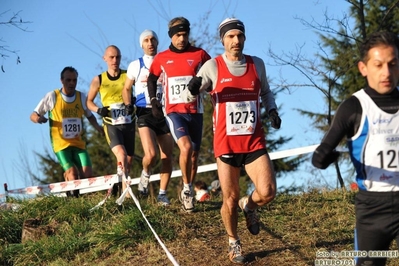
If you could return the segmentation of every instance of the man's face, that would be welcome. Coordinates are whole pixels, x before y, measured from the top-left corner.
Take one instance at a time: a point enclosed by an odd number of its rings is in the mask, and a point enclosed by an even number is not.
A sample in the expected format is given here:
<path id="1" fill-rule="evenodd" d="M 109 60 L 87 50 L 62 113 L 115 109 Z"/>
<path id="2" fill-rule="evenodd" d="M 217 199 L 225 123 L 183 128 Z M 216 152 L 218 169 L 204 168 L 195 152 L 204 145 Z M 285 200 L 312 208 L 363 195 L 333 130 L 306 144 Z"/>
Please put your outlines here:
<path id="1" fill-rule="evenodd" d="M 183 31 L 184 32 L 179 32 L 173 35 L 171 39 L 172 43 L 173 46 L 179 50 L 184 50 L 188 44 L 189 36 L 187 32 Z"/>
<path id="2" fill-rule="evenodd" d="M 107 63 L 108 69 L 117 70 L 119 70 L 120 63 L 121 59 L 121 55 L 119 50 L 114 47 L 108 47 L 105 52 L 105 53 L 103 57 L 104 61 Z"/>
<path id="3" fill-rule="evenodd" d="M 63 74 L 63 78 L 61 80 L 62 86 L 63 84 L 63 90 L 62 88 L 63 93 L 69 96 L 72 96 L 75 92 L 75 91 L 77 84 L 77 78 L 78 78 L 77 74 L 73 71 L 67 71 Z"/>
<path id="4" fill-rule="evenodd" d="M 158 42 L 156 38 L 154 36 L 148 35 L 150 36 L 147 36 L 143 39 L 142 46 L 143 49 L 145 54 L 148 55 L 152 56 L 156 55 L 157 51 Z"/>
<path id="5" fill-rule="evenodd" d="M 223 39 L 223 43 L 226 53 L 234 57 L 238 57 L 242 55 L 242 52 L 244 48 L 245 36 L 240 30 L 229 30 L 225 35 Z"/>
<path id="6" fill-rule="evenodd" d="M 373 48 L 369 50 L 368 55 L 368 62 L 359 62 L 358 67 L 360 72 L 363 76 L 367 78 L 368 84 L 371 88 L 375 90 L 381 94 L 387 94 L 393 91 L 394 88 L 398 85 L 399 77 L 399 65 L 398 52 L 397 48 L 392 46 L 380 45 Z"/>

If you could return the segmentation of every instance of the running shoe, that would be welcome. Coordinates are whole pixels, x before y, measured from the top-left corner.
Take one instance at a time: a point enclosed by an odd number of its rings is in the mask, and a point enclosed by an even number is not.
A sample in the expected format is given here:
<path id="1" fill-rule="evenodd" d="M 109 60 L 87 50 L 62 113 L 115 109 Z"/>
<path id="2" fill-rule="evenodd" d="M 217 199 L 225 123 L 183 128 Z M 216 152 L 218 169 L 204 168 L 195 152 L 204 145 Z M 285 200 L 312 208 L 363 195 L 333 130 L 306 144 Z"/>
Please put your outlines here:
<path id="1" fill-rule="evenodd" d="M 233 263 L 240 264 L 244 264 L 248 261 L 246 259 L 242 254 L 242 252 L 240 240 L 237 240 L 236 242 L 229 245 L 229 254 L 228 252 L 229 260 Z"/>
<path id="2" fill-rule="evenodd" d="M 179 196 L 180 202 L 181 200 L 183 210 L 186 212 L 192 212 L 194 209 L 194 198 L 192 195 L 191 191 L 186 191 L 182 190 Z"/>
<path id="3" fill-rule="evenodd" d="M 157 198 L 158 205 L 166 207 L 170 205 L 170 203 L 169 199 L 168 199 L 166 194 L 159 194 Z"/>
<path id="4" fill-rule="evenodd" d="M 138 185 L 138 190 L 142 196 L 148 196 L 148 187 L 150 175 L 145 175 L 143 171 L 142 170 L 141 178 L 140 176 L 140 181 Z"/>
<path id="5" fill-rule="evenodd" d="M 245 210 L 245 207 L 248 201 L 248 196 L 245 196 L 239 200 L 239 206 L 242 210 L 246 219 L 246 223 L 247 227 L 251 234 L 255 235 L 259 234 L 260 229 L 259 228 L 259 217 L 256 210 L 248 211 Z"/>

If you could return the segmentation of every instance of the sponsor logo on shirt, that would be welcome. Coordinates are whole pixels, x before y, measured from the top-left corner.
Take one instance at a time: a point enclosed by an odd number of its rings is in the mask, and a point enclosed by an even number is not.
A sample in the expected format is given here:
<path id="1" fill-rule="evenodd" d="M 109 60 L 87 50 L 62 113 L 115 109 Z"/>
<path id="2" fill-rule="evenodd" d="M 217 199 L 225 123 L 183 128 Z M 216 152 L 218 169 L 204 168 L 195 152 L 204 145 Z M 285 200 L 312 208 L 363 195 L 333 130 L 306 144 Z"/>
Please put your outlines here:
<path id="1" fill-rule="evenodd" d="M 383 174 L 380 176 L 380 181 L 385 181 L 393 178 L 393 176 L 390 176 Z"/>
<path id="2" fill-rule="evenodd" d="M 175 62 L 173 60 L 169 60 L 165 63 L 167 64 L 171 64 Z"/>
<path id="3" fill-rule="evenodd" d="M 399 136 L 389 136 L 385 138 L 386 143 L 390 145 L 388 146 L 394 146 L 396 147 L 399 143 Z"/>
<path id="4" fill-rule="evenodd" d="M 249 103 L 238 103 L 234 106 L 236 106 L 236 108 L 244 108 L 249 106 Z"/>
<path id="5" fill-rule="evenodd" d="M 391 119 L 381 119 L 379 118 L 375 120 L 374 119 L 373 124 L 388 124 L 392 121 L 392 117 Z"/>
<path id="6" fill-rule="evenodd" d="M 232 82 L 232 78 L 222 78 L 220 82 L 220 83 L 231 82 Z"/>

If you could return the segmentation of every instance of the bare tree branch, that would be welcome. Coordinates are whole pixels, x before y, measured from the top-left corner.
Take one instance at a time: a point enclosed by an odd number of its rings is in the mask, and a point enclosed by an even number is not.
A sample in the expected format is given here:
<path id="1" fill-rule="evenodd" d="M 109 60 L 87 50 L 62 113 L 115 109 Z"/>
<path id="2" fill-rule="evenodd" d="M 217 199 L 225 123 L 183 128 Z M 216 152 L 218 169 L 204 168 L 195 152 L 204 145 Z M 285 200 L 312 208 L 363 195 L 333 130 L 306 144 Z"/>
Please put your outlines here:
<path id="1" fill-rule="evenodd" d="M 0 21 L 0 26 L 9 26 L 14 27 L 22 31 L 26 32 L 30 32 L 27 27 L 24 26 L 33 22 L 29 21 L 24 21 L 20 15 L 22 11 L 18 11 L 18 12 L 13 14 L 10 19 L 9 19 L 5 21 Z M 22 63 L 21 62 L 21 61 L 17 50 L 14 50 L 10 48 L 6 45 L 0 44 L 0 57 L 3 58 L 3 61 L 7 58 L 12 54 L 17 57 L 16 58 L 16 64 Z M 7 9 L 7 11 L 0 13 L 0 18 L 6 14 L 11 11 Z M 1 67 L 1 71 L 4 73 L 5 71 L 4 66 L 2 63 Z M 1 38 L 0 37 L 0 42 L 1 42 L 5 43 L 6 41 Z"/>
<path id="2" fill-rule="evenodd" d="M 17 28 L 22 31 L 30 32 L 27 27 L 23 27 L 24 25 L 32 23 L 31 21 L 24 21 L 20 15 L 20 14 L 22 11 L 21 10 L 16 13 L 13 14 L 11 18 L 7 21 L 0 21 L 0 25 L 12 26 Z M 1 17 L 10 11 L 11 10 L 8 10 L 0 14 L 0 18 Z"/>

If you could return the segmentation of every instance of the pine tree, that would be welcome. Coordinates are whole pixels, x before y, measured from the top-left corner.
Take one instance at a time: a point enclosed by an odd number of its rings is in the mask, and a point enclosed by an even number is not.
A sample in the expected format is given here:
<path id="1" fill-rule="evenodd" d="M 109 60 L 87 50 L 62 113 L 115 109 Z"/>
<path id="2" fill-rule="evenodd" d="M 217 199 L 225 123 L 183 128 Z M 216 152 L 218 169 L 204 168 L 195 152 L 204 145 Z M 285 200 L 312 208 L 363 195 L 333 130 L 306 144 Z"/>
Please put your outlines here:
<path id="1" fill-rule="evenodd" d="M 360 74 L 357 67 L 359 59 L 359 48 L 369 34 L 378 31 L 389 31 L 399 34 L 399 26 L 397 22 L 399 18 L 399 1 L 385 0 L 370 1 L 362 0 L 346 0 L 349 4 L 349 14 L 344 14 L 342 18 L 338 19 L 325 15 L 325 19 L 321 24 L 313 21 L 310 23 L 303 19 L 299 19 L 303 25 L 316 31 L 320 39 L 318 46 L 319 49 L 313 58 L 304 57 L 301 53 L 301 49 L 296 53 L 292 54 L 286 53 L 281 56 L 277 55 L 270 50 L 269 53 L 278 65 L 288 65 L 299 71 L 311 83 L 299 84 L 293 84 L 287 85 L 286 81 L 281 82 L 280 87 L 285 88 L 302 87 L 304 86 L 313 87 L 320 91 L 325 97 L 327 108 L 326 113 L 314 113 L 307 110 L 298 110 L 301 114 L 310 118 L 313 122 L 313 126 L 323 132 L 326 132 L 331 124 L 334 112 L 342 101 L 346 99 L 355 92 L 366 86 L 366 80 Z M 342 188 L 344 187 L 344 183 L 340 171 L 338 163 L 334 162 L 338 179 Z M 341 156 L 348 160 L 349 156 Z M 338 26 L 336 27 L 332 26 L 335 22 Z M 344 145 L 344 139 L 341 144 Z"/>

